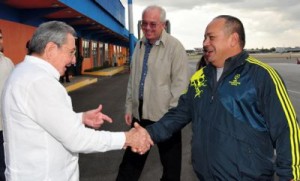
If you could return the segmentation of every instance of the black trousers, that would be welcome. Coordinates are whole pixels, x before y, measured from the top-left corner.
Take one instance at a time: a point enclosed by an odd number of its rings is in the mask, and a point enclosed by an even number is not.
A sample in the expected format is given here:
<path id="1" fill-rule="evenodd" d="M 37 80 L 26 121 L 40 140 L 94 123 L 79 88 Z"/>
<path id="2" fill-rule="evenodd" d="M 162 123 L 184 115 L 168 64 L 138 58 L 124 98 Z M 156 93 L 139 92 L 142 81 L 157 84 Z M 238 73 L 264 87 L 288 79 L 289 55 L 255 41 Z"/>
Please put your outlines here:
<path id="1" fill-rule="evenodd" d="M 1 181 L 5 181 L 5 176 L 4 174 L 6 166 L 5 163 L 4 151 L 3 142 L 4 144 L 3 135 L 3 131 L 0 131 L 0 179 Z"/>
<path id="2" fill-rule="evenodd" d="M 160 181 L 180 181 L 181 168 L 182 152 L 182 148 L 181 131 L 179 131 L 166 141 L 157 144 L 159 150 L 160 160 L 162 164 L 163 168 L 163 173 Z M 138 181 L 144 167 L 149 151 L 143 155 L 140 155 L 131 151 L 131 148 L 127 148 L 124 154 L 123 159 L 119 167 L 118 175 L 116 181 Z M 133 118 L 132 127 L 134 122 L 138 122 L 142 127 L 145 127 L 154 123 L 156 123 L 152 121 L 143 119 L 139 121 L 135 118 Z M 140 101 L 139 111 L 141 116 L 142 101 Z"/>

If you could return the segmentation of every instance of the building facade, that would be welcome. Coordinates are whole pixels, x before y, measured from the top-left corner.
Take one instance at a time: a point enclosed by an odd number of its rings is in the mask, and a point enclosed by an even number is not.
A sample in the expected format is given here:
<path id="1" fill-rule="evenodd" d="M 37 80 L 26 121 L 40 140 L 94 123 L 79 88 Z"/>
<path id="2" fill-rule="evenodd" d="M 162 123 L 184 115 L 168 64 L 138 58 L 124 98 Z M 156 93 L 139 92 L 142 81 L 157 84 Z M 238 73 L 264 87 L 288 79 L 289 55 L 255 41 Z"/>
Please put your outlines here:
<path id="1" fill-rule="evenodd" d="M 31 38 L 37 26 L 44 22 L 54 20 L 63 21 L 70 25 L 76 30 L 78 37 L 76 41 L 77 51 L 77 57 L 80 53 L 84 58 L 82 65 L 82 71 L 96 67 L 107 66 L 120 66 L 124 64 L 128 61 L 129 51 L 129 33 L 125 26 L 125 9 L 120 0 L 28 0 L 24 1 L 16 0 L 5 0 L 0 2 L 0 28 L 5 39 L 4 44 L 5 49 L 4 51 L 5 55 L 11 58 L 15 65 L 23 60 L 27 52 L 26 45 L 27 41 Z"/>

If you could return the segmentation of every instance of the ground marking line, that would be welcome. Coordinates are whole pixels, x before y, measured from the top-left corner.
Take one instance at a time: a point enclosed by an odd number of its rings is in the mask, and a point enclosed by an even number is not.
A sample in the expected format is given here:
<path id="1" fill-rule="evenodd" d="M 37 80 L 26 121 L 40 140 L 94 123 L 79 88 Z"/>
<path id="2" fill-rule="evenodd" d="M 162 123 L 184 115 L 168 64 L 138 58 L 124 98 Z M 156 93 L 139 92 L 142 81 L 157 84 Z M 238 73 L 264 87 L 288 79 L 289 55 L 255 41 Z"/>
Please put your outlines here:
<path id="1" fill-rule="evenodd" d="M 291 90 L 287 90 L 292 93 L 300 94 L 300 92 Z"/>

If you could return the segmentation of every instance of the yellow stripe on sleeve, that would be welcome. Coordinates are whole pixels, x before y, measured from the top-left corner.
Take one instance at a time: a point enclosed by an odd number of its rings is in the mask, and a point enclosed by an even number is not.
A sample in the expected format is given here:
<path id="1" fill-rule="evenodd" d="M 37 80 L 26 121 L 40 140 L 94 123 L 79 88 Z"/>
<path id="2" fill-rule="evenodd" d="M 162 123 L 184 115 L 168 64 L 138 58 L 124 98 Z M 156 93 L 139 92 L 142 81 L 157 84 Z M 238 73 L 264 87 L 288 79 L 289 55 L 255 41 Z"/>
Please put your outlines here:
<path id="1" fill-rule="evenodd" d="M 250 56 L 247 59 L 248 62 L 258 65 L 265 69 L 270 75 L 274 83 L 276 88 L 276 92 L 281 104 L 285 114 L 288 124 L 290 132 L 290 139 L 292 159 L 292 166 L 293 176 L 295 180 L 296 180 L 300 179 L 300 150 L 299 146 L 300 142 L 300 133 L 299 126 L 296 119 L 296 114 L 288 95 L 288 94 L 282 80 L 276 71 L 270 66 Z"/>

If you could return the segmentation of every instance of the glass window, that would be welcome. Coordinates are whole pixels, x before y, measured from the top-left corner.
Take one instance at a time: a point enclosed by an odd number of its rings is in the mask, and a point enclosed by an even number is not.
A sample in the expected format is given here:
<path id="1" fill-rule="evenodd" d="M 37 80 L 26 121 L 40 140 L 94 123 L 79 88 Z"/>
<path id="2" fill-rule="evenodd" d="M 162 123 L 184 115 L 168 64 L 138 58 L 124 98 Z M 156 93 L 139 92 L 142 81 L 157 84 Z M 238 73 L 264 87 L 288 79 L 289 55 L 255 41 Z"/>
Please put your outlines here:
<path id="1" fill-rule="evenodd" d="M 90 56 L 90 52 L 89 41 L 87 40 L 83 40 L 83 54 L 84 58 L 89 58 Z"/>
<path id="2" fill-rule="evenodd" d="M 97 42 L 93 41 L 92 42 L 92 55 L 95 68 L 96 67 L 100 65 L 98 65 L 98 61 L 97 46 Z"/>
<path id="3" fill-rule="evenodd" d="M 100 42 L 99 41 L 99 46 L 100 60 L 100 65 L 103 65 L 105 58 L 104 47 L 104 43 Z"/>

